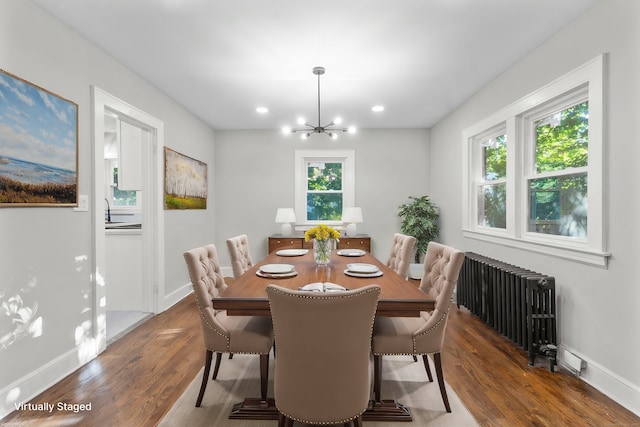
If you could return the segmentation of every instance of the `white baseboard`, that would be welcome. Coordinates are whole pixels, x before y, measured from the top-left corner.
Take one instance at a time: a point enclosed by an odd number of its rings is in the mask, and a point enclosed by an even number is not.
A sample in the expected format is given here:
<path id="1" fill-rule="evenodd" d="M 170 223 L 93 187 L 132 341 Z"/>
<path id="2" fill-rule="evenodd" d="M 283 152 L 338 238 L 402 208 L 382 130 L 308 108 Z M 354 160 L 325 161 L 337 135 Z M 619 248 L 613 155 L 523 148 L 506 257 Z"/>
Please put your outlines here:
<path id="1" fill-rule="evenodd" d="M 163 306 L 160 311 L 164 311 L 171 307 L 180 301 L 193 292 L 192 284 L 190 282 L 184 285 L 183 285 L 176 290 L 167 295 L 163 299 Z"/>
<path id="2" fill-rule="evenodd" d="M 76 347 L 56 358 L 5 387 L 0 390 L 0 419 L 12 412 L 16 410 L 16 405 L 27 402 L 35 397 L 42 392 L 60 381 L 83 365 L 79 359 L 80 357 L 81 347 Z M 36 403 L 49 403 L 54 405 L 58 402 L 33 402 Z M 69 403 L 91 403 L 89 402 L 66 402 Z M 95 358 L 95 354 L 91 358 Z"/>
<path id="3" fill-rule="evenodd" d="M 559 349 L 559 355 L 565 353 L 561 350 L 566 350 L 586 361 L 586 367 L 580 372 L 580 378 L 607 396 L 637 415 L 640 416 L 640 387 L 632 383 L 607 369 L 595 362 L 585 357 L 577 351 L 565 345 L 561 345 Z M 562 364 L 564 361 L 561 359 L 558 361 Z"/>
<path id="4" fill-rule="evenodd" d="M 221 272 L 224 278 L 225 277 L 234 277 L 232 267 L 221 267 Z"/>
<path id="5" fill-rule="evenodd" d="M 16 404 L 27 402 L 55 384 L 97 356 L 94 344 L 88 343 L 82 345 L 74 348 L 15 381 L 7 386 L 0 389 L 0 419 L 16 410 Z M 164 297 L 162 311 L 166 310 L 193 292 L 191 283 L 187 283 Z M 50 403 L 56 406 L 57 402 L 33 402 L 37 403 Z M 67 402 L 71 403 L 91 403 L 89 402 Z"/>

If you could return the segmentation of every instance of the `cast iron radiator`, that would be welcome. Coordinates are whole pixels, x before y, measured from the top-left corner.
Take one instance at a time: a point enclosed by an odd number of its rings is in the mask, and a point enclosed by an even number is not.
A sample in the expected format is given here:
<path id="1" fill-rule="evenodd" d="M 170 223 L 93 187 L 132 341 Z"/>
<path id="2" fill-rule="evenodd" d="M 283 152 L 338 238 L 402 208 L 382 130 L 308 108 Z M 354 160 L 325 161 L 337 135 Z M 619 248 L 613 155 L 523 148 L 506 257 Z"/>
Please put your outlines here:
<path id="1" fill-rule="evenodd" d="M 457 284 L 457 306 L 463 305 L 493 328 L 505 336 L 529 354 L 529 365 L 533 365 L 537 354 L 549 357 L 550 369 L 552 372 L 556 363 L 556 325 L 555 278 L 512 265 L 474 253 L 466 252 L 463 266 Z"/>

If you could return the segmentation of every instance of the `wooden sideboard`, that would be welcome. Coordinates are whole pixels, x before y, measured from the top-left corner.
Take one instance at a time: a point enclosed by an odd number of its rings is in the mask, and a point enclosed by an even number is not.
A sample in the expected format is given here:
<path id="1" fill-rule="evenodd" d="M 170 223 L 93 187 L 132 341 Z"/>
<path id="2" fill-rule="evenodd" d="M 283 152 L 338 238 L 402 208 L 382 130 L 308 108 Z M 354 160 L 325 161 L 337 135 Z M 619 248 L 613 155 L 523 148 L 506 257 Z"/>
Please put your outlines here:
<path id="1" fill-rule="evenodd" d="M 282 249 L 291 249 L 312 248 L 312 242 L 306 242 L 303 233 L 296 233 L 290 236 L 285 236 L 281 234 L 272 235 L 268 237 L 268 249 L 269 253 Z M 371 250 L 371 243 L 369 235 L 356 235 L 354 236 L 341 236 L 338 245 L 338 249 L 352 248 L 353 249 L 361 249 L 370 252 Z"/>

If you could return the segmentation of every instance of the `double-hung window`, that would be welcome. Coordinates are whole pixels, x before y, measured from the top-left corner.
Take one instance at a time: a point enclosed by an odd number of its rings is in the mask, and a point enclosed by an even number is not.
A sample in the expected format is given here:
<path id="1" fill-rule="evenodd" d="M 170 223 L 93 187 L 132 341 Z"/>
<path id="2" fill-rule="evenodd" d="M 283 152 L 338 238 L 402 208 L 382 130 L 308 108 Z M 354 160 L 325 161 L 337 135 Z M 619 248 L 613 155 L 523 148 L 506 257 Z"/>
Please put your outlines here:
<path id="1" fill-rule="evenodd" d="M 479 226 L 506 229 L 506 193 L 507 181 L 506 168 L 507 164 L 506 153 L 507 136 L 503 128 L 497 131 L 490 131 L 488 135 L 484 135 L 480 138 L 481 142 L 477 145 L 479 152 L 480 170 L 481 174 L 476 181 L 476 191 L 478 207 L 477 212 L 477 222 Z"/>
<path id="2" fill-rule="evenodd" d="M 333 224 L 341 224 L 343 207 L 353 206 L 354 198 L 354 152 L 350 150 L 296 150 L 296 164 L 295 171 L 296 177 L 295 202 L 296 218 L 298 223 L 307 224 L 316 224 L 320 223 Z"/>
<path id="3" fill-rule="evenodd" d="M 605 251 L 603 209 L 603 80 L 604 57 L 600 56 L 579 68 L 484 119 L 463 132 L 463 170 L 465 174 L 463 193 L 463 234 L 468 237 L 560 257 L 606 268 L 609 254 Z"/>
<path id="4" fill-rule="evenodd" d="M 524 177 L 525 186 L 527 191 L 528 210 L 526 231 L 530 233 L 538 233 L 584 240 L 588 238 L 588 155 L 589 103 L 586 99 L 586 93 L 578 91 L 578 101 L 571 98 L 562 101 L 561 107 L 552 109 L 544 108 L 541 114 L 528 118 L 526 122 L 531 131 L 528 141 L 532 146 L 525 156 L 528 169 Z"/>

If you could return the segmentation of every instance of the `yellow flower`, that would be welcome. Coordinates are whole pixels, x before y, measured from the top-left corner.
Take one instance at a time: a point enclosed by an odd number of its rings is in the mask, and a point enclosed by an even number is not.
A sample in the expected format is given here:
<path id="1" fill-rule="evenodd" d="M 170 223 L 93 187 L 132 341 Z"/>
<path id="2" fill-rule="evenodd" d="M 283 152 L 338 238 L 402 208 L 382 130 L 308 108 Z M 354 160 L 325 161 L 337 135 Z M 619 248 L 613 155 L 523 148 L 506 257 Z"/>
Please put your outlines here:
<path id="1" fill-rule="evenodd" d="M 332 239 L 338 240 L 340 236 L 340 232 L 339 231 L 324 224 L 319 225 L 311 228 L 305 232 L 305 241 L 309 241 L 314 239 L 322 241 Z"/>

